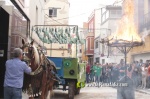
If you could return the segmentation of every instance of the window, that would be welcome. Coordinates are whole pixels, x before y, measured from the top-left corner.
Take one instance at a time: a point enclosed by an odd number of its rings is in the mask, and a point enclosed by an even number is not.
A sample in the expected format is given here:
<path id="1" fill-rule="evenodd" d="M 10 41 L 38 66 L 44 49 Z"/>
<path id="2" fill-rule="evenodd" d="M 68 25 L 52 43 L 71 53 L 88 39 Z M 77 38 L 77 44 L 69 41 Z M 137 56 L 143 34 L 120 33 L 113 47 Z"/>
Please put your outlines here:
<path id="1" fill-rule="evenodd" d="M 19 36 L 16 36 L 16 43 L 15 43 L 18 48 L 19 39 Z"/>
<path id="2" fill-rule="evenodd" d="M 95 48 L 98 48 L 98 39 L 95 43 Z"/>
<path id="3" fill-rule="evenodd" d="M 104 54 L 105 47 L 103 43 L 102 46 L 102 54 Z"/>
<path id="4" fill-rule="evenodd" d="M 92 29 L 94 29 L 93 20 L 91 23 L 91 32 L 95 31 Z"/>
<path id="5" fill-rule="evenodd" d="M 94 38 L 90 38 L 90 49 L 94 49 Z"/>
<path id="6" fill-rule="evenodd" d="M 79 53 L 82 53 L 82 50 L 80 48 Z"/>
<path id="7" fill-rule="evenodd" d="M 55 8 L 50 8 L 49 11 L 49 17 L 57 17 L 57 9 Z"/>
<path id="8" fill-rule="evenodd" d="M 99 57 L 98 57 L 96 58 L 95 59 L 96 63 L 99 63 Z"/>
<path id="9" fill-rule="evenodd" d="M 88 37 L 86 40 L 86 50 L 88 50 Z"/>
<path id="10" fill-rule="evenodd" d="M 105 64 L 105 59 L 102 59 L 102 64 Z"/>
<path id="11" fill-rule="evenodd" d="M 20 22 L 18 22 L 18 32 L 22 33 L 23 32 L 25 31 L 22 31 L 22 23 Z"/>
<path id="12" fill-rule="evenodd" d="M 110 17 L 112 18 L 121 17 L 122 11 L 120 10 L 111 10 L 110 13 Z"/>
<path id="13" fill-rule="evenodd" d="M 117 13 L 118 15 L 122 15 L 122 11 L 120 10 L 118 10 Z"/>
<path id="14" fill-rule="evenodd" d="M 115 15 L 116 13 L 117 12 L 113 10 L 111 11 L 110 12 L 111 15 Z"/>
<path id="15" fill-rule="evenodd" d="M 94 25 L 93 21 L 91 22 L 90 22 L 88 26 L 89 32 L 93 32 L 94 31 L 94 27 L 93 23 Z"/>
<path id="16" fill-rule="evenodd" d="M 18 29 L 18 20 L 16 16 L 15 19 L 15 29 L 13 30 L 17 31 Z"/>

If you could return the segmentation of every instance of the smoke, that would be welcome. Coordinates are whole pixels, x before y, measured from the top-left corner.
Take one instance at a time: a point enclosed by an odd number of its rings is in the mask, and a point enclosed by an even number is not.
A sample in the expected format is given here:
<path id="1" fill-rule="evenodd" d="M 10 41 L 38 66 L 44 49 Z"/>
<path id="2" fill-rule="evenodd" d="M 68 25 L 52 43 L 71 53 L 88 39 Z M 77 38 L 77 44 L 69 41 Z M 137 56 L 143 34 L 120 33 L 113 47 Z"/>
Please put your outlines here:
<path id="1" fill-rule="evenodd" d="M 146 30 L 148 29 L 144 29 L 144 31 L 141 36 L 143 37 L 141 37 L 142 41 L 146 42 L 145 41 L 145 37 L 149 35 L 148 31 Z"/>

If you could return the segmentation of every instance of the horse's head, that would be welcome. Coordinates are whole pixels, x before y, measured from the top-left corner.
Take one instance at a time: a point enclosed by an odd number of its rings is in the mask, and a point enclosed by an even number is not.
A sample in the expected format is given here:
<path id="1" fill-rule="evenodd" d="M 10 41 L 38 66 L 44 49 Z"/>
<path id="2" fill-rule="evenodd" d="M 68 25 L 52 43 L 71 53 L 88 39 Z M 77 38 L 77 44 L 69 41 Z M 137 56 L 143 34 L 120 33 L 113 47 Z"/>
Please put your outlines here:
<path id="1" fill-rule="evenodd" d="M 36 68 L 39 64 L 39 56 L 37 48 L 33 45 L 34 41 L 34 40 L 30 42 L 32 43 L 28 43 L 28 41 L 26 44 L 24 40 L 22 40 L 22 45 L 21 49 L 23 50 L 23 60 L 28 62 L 30 65 L 29 65 L 32 69 L 33 70 L 37 69 Z"/>

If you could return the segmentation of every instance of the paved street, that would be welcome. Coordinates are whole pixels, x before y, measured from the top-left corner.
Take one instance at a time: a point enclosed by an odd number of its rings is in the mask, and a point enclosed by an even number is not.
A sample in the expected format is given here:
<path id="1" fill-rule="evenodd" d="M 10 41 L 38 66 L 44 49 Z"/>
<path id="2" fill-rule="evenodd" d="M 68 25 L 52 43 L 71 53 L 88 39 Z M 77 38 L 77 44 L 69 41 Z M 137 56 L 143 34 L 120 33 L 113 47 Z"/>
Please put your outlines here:
<path id="1" fill-rule="evenodd" d="M 93 86 L 94 87 L 86 87 L 82 89 L 81 90 L 80 94 L 75 96 L 75 99 L 117 99 L 117 90 L 116 88 L 108 87 L 102 87 L 98 88 Z M 138 89 L 135 93 L 135 99 L 150 99 L 150 90 Z M 56 90 L 54 90 L 54 95 L 52 99 L 68 99 L 68 91 Z M 23 95 L 23 99 L 27 99 L 27 96 L 25 95 Z"/>
<path id="2" fill-rule="evenodd" d="M 101 88 L 93 87 L 86 87 L 82 89 L 80 94 L 75 96 L 75 99 L 117 99 L 117 90 L 115 88 L 107 87 L 99 87 Z M 65 92 L 57 90 L 57 92 L 55 89 L 54 93 L 55 92 L 53 99 L 67 99 L 67 91 Z M 149 99 L 150 95 L 150 94 L 148 94 L 136 92 L 135 95 L 135 99 Z"/>

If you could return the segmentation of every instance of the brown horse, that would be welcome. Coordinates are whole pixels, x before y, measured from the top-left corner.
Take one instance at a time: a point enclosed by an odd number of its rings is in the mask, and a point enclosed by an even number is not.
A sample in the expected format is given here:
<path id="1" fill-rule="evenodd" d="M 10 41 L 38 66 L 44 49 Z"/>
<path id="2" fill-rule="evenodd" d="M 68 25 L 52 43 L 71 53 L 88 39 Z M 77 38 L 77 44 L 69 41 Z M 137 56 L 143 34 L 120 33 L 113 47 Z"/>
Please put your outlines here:
<path id="1" fill-rule="evenodd" d="M 24 80 L 23 91 L 29 94 L 29 99 L 33 99 L 39 97 L 41 98 L 39 99 L 50 99 L 50 98 L 52 94 L 53 88 L 55 81 L 57 81 L 55 74 L 56 72 L 55 64 L 51 61 L 47 59 L 42 50 L 41 50 L 37 48 L 33 45 L 34 41 L 33 41 L 30 43 L 25 43 L 23 39 L 22 42 L 23 46 L 21 47 L 23 51 L 24 55 L 23 56 L 23 61 L 26 61 L 29 66 L 31 67 L 32 71 L 33 72 L 29 75 L 25 74 Z"/>

